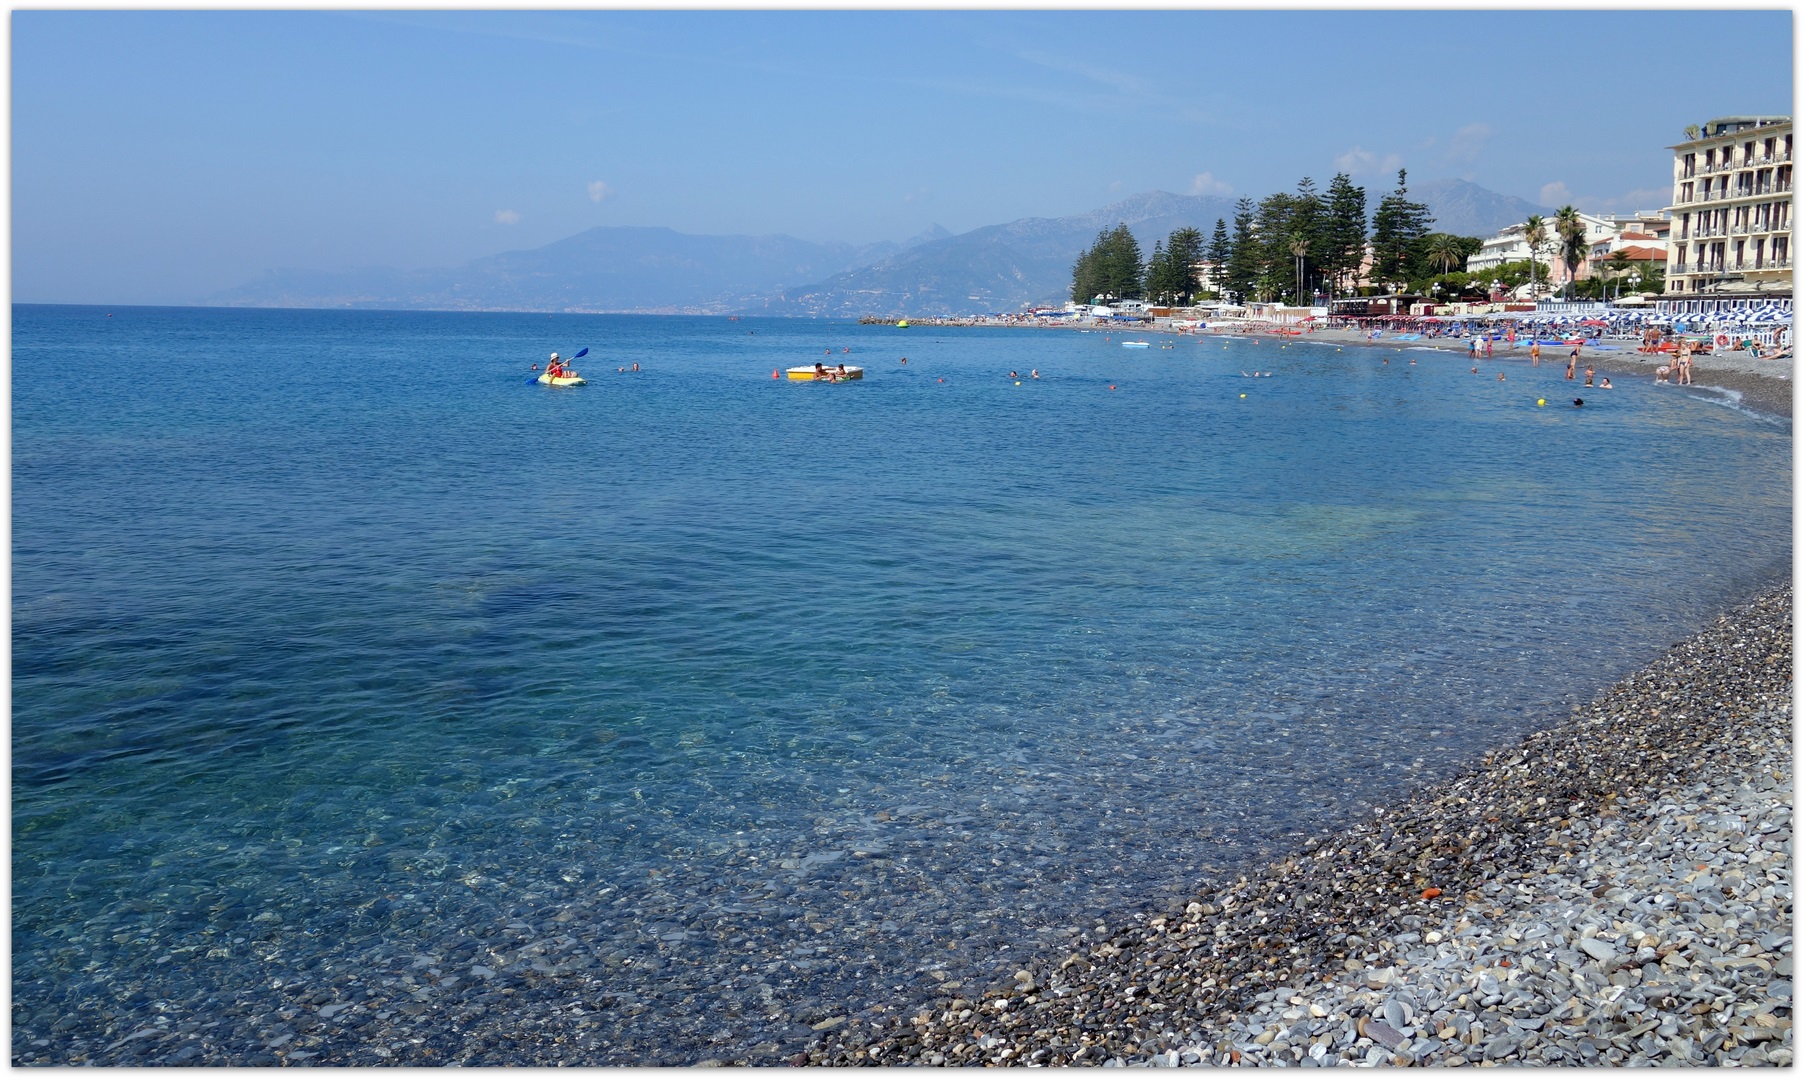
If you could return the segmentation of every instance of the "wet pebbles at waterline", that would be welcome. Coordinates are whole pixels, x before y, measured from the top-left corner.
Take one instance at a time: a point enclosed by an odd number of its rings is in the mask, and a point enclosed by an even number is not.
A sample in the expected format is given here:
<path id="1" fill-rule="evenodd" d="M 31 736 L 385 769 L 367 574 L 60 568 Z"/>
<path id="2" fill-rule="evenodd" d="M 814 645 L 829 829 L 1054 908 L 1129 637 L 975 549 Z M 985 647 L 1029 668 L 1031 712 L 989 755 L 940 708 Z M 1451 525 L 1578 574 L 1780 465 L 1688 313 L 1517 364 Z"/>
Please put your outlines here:
<path id="1" fill-rule="evenodd" d="M 1309 840 L 1302 852 L 1263 873 L 1204 890 L 1180 915 L 1152 915 L 1081 935 L 1070 954 L 1023 966 L 1011 984 L 944 1000 L 910 1018 L 837 1033 L 801 1060 L 818 1063 L 1199 1065 L 1278 1064 L 1789 1065 L 1792 1061 L 1792 906 L 1791 591 L 1789 586 L 1745 605 L 1553 728 L 1487 757 L 1482 769 L 1426 792 L 1345 832 Z"/>

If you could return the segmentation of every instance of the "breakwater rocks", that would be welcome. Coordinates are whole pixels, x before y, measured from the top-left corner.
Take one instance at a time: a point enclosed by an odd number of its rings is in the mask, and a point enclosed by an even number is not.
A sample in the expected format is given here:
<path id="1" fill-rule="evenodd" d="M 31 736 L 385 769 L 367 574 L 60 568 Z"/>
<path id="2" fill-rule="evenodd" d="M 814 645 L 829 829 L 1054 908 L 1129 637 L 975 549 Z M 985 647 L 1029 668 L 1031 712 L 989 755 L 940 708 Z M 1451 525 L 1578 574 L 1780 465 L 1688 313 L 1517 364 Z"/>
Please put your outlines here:
<path id="1" fill-rule="evenodd" d="M 868 1013 L 833 1024 L 795 1064 L 1409 1065 L 1786 1065 L 1792 1063 L 1791 770 L 1792 593 L 1789 584 L 1740 607 L 1554 727 L 1486 757 L 1482 766 L 1339 833 L 1310 839 L 1297 854 L 1256 875 L 1206 886 L 1181 915 L 1154 915 L 1079 935 L 1069 953 L 1022 965 L 1011 983 L 943 999 L 907 1018 Z"/>

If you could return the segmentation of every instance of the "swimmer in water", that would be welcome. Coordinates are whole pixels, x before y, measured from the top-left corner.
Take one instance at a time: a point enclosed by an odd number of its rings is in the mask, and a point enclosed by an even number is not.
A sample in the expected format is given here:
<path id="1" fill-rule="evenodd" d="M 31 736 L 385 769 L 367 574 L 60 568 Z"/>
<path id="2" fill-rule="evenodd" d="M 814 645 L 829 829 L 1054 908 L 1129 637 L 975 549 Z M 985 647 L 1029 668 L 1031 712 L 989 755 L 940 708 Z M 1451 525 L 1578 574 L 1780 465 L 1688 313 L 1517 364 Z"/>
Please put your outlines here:
<path id="1" fill-rule="evenodd" d="M 1605 389 L 1613 388 L 1609 378 L 1606 376 L 1602 379 L 1598 388 Z"/>

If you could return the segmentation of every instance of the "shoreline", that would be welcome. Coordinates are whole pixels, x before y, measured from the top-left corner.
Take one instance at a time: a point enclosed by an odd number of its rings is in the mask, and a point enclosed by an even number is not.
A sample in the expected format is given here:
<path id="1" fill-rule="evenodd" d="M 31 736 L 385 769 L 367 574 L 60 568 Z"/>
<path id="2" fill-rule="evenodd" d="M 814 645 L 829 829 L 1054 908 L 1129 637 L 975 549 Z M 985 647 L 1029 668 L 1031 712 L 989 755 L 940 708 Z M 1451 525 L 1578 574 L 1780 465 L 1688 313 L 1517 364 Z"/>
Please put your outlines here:
<path id="1" fill-rule="evenodd" d="M 1399 345 L 1395 336 L 1367 342 L 1363 331 L 1336 328 L 1313 331 L 1300 335 L 1280 335 L 1271 328 L 1236 327 L 1230 332 L 1209 331 L 1193 332 L 1158 326 L 1081 326 L 1072 324 L 950 322 L 919 325 L 936 329 L 1011 328 L 1020 327 L 1128 335 L 1156 334 L 1168 337 L 1206 339 L 1220 335 L 1289 342 L 1317 342 L 1373 350 L 1409 347 L 1440 352 L 1465 360 L 1465 339 L 1418 339 Z M 1716 389 L 1734 392 L 1748 410 L 1763 415 L 1790 419 L 1794 416 L 1793 359 L 1760 361 L 1740 355 L 1720 356 L 1706 354 L 1694 356 L 1694 390 Z M 1653 383 L 1656 368 L 1667 360 L 1636 352 L 1631 342 L 1612 342 L 1600 348 L 1589 346 L 1581 353 L 1581 363 L 1613 378 L 1638 378 Z M 1497 351 L 1483 363 L 1528 363 L 1530 359 L 1525 346 Z M 1565 354 L 1563 347 L 1544 347 L 1543 364 L 1564 364 Z"/>
<path id="2" fill-rule="evenodd" d="M 1200 884 L 1183 915 L 1142 914 L 1121 927 L 1097 927 L 1073 940 L 1071 955 L 1034 957 L 1012 986 L 942 1000 L 906 1019 L 868 1015 L 868 1027 L 834 1031 L 793 1064 L 1532 1064 L 1789 1064 L 1792 1059 L 1791 941 L 1792 585 L 1774 584 L 1551 726 L 1488 754 L 1473 770 L 1405 795 L 1352 827 L 1310 838 L 1292 855 L 1254 874 Z"/>
<path id="3" fill-rule="evenodd" d="M 1723 356 L 1701 355 L 1694 357 L 1694 388 L 1714 388 L 1735 391 L 1751 411 L 1790 419 L 1793 415 L 1793 365 L 1791 359 L 1760 361 L 1740 355 Z M 1600 376 L 1644 379 L 1652 384 L 1656 368 L 1667 362 L 1667 358 L 1638 353 L 1626 342 L 1613 342 L 1601 348 L 1587 346 L 1580 356 L 1581 366 L 1593 366 Z M 1355 345 L 1364 348 L 1382 348 L 1395 338 L 1366 342 L 1361 332 L 1349 330 L 1322 330 L 1303 336 L 1308 339 L 1330 341 L 1339 346 Z M 1443 339 L 1424 339 L 1407 343 L 1411 346 L 1431 349 L 1465 359 L 1464 338 L 1455 345 Z M 1481 363 L 1505 361 L 1525 363 L 1530 360 L 1525 347 L 1498 351 Z M 1560 347 L 1544 347 L 1543 365 L 1563 366 L 1566 352 Z M 1263 337 L 1276 335 L 1254 334 Z"/>

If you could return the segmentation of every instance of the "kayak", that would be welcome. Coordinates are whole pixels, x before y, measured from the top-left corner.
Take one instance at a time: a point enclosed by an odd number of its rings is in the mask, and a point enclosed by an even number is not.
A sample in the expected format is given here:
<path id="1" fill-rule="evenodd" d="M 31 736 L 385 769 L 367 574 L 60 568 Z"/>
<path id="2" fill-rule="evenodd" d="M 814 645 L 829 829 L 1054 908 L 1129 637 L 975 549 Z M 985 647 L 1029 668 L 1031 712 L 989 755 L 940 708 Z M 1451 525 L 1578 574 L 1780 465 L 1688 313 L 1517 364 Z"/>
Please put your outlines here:
<path id="1" fill-rule="evenodd" d="M 541 384 L 560 387 L 586 385 L 586 380 L 578 375 L 574 375 L 554 377 L 547 373 L 542 373 L 536 381 Z"/>
<path id="2" fill-rule="evenodd" d="M 1123 348 L 1150 348 L 1150 343 L 1143 341 L 1128 341 L 1120 343 Z"/>
<path id="3" fill-rule="evenodd" d="M 862 367 L 846 366 L 841 374 L 837 367 L 825 369 L 823 373 L 826 377 L 818 381 L 845 381 L 862 379 L 864 372 Z M 786 368 L 787 379 L 797 381 L 817 381 L 817 369 L 811 366 Z"/>

